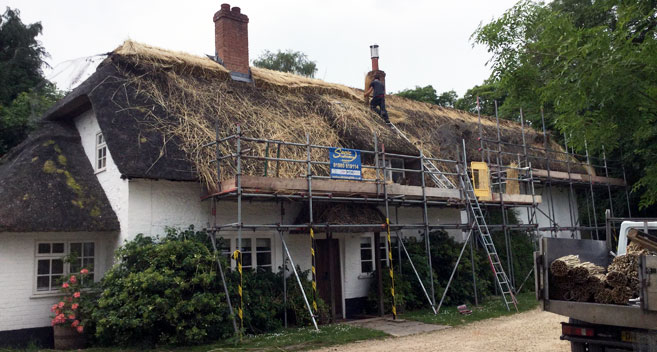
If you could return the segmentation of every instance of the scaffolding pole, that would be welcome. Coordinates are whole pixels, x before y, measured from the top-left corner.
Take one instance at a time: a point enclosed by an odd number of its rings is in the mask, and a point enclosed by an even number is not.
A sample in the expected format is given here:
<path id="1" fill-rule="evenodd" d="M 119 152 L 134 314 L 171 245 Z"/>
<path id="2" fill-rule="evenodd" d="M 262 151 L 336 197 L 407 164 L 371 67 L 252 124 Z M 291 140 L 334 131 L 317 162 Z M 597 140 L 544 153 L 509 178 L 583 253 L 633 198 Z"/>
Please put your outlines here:
<path id="1" fill-rule="evenodd" d="M 421 175 L 422 194 L 423 204 L 423 216 L 425 236 L 425 243 L 428 265 L 430 269 L 429 271 L 431 291 L 432 306 L 435 306 L 435 292 L 433 275 L 432 264 L 431 252 L 430 247 L 430 239 L 428 213 L 426 202 L 427 199 L 426 195 L 425 168 L 422 168 Z M 420 154 L 422 166 L 424 163 L 424 156 L 422 151 L 420 148 Z"/>
<path id="2" fill-rule="evenodd" d="M 594 194 L 592 178 L 590 177 L 589 176 L 589 181 L 591 200 L 592 209 L 595 231 L 595 239 L 597 240 L 601 239 L 599 237 L 597 217 L 595 203 L 595 198 Z M 594 171 L 594 169 L 591 164 L 589 154 L 588 147 L 586 139 L 584 141 L 586 156 L 587 163 L 592 170 Z"/>

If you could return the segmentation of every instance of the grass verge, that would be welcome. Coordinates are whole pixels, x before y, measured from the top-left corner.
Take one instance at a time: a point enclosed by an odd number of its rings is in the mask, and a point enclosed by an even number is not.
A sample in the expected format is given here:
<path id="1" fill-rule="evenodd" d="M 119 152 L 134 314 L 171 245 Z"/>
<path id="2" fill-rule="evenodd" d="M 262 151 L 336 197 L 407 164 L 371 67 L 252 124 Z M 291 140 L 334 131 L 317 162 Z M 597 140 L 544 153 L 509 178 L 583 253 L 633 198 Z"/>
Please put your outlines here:
<path id="1" fill-rule="evenodd" d="M 203 352 L 244 351 L 300 351 L 337 345 L 364 340 L 383 338 L 389 335 L 380 331 L 343 324 L 321 325 L 319 332 L 309 327 L 284 329 L 276 333 L 244 336 L 241 342 L 236 338 L 198 346 L 183 346 L 179 347 L 169 346 L 155 348 L 147 351 L 159 351 L 176 352 L 180 351 Z M 144 352 L 142 348 L 97 347 L 83 350 L 87 352 Z M 23 349 L 6 349 L 0 348 L 0 352 L 37 351 L 46 351 L 33 346 Z"/>
<path id="2" fill-rule="evenodd" d="M 513 308 L 508 312 L 501 297 L 490 297 L 480 304 L 479 307 L 469 307 L 474 312 L 469 315 L 461 315 L 455 306 L 442 308 L 438 315 L 434 315 L 430 309 L 407 312 L 400 316 L 401 318 L 418 321 L 431 324 L 435 324 L 455 326 L 466 324 L 477 321 L 502 316 L 514 314 Z M 533 292 L 517 294 L 518 306 L 518 312 L 528 311 L 537 307 L 538 303 Z"/>

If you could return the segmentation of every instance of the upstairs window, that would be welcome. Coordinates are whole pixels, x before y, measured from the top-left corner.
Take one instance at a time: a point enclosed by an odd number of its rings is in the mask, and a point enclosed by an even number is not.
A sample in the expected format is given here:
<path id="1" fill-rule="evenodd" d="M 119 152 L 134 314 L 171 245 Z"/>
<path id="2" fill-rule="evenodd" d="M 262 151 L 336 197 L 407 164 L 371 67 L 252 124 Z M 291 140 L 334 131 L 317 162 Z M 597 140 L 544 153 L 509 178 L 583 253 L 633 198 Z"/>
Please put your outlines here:
<path id="1" fill-rule="evenodd" d="M 96 136 L 96 171 L 102 171 L 106 169 L 107 152 L 107 148 L 104 136 L 100 131 Z"/>
<path id="2" fill-rule="evenodd" d="M 400 183 L 405 177 L 405 173 L 403 169 L 405 169 L 405 164 L 403 159 L 397 158 L 386 159 L 385 165 L 386 169 L 386 180 L 391 181 L 395 183 Z M 383 164 L 382 160 L 380 164 Z M 395 168 L 397 170 L 391 170 Z"/>

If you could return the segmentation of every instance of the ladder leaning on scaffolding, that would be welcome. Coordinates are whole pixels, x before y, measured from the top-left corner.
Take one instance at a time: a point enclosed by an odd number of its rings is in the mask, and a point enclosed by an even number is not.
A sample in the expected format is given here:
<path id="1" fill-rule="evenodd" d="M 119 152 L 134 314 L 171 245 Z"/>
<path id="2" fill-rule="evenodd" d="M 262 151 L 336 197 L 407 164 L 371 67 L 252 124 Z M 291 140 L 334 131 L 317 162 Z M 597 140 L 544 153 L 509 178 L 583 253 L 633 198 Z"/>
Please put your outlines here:
<path id="1" fill-rule="evenodd" d="M 480 239 L 486 252 L 492 270 L 495 277 L 496 283 L 502 294 L 504 302 L 509 311 L 511 303 L 517 312 L 517 302 L 509 280 L 503 268 L 501 261 L 499 257 L 480 205 L 475 192 L 467 170 L 467 158 L 465 152 L 465 141 L 463 141 L 464 166 L 463 171 L 459 173 L 459 176 L 463 191 L 467 210 L 473 215 L 473 224 L 480 236 Z"/>

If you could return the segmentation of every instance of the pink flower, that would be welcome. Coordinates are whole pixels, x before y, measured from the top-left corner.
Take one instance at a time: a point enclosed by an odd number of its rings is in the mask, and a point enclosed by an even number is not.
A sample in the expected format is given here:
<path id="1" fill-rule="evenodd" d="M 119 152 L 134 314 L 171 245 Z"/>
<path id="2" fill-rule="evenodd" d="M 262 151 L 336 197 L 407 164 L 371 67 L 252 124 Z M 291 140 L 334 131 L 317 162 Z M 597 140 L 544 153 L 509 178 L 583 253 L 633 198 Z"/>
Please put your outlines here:
<path id="1" fill-rule="evenodd" d="M 78 307 L 79 306 L 78 303 L 73 303 L 75 304 L 72 304 L 71 308 L 72 310 L 76 310 Z"/>
<path id="2" fill-rule="evenodd" d="M 60 301 L 58 305 L 59 308 L 63 308 L 65 305 L 66 304 L 62 301 Z"/>
<path id="3" fill-rule="evenodd" d="M 69 314 L 68 317 L 68 319 L 75 320 L 76 316 L 73 314 Z"/>
<path id="4" fill-rule="evenodd" d="M 77 326 L 77 331 L 78 333 L 82 333 L 84 329 L 82 325 L 78 325 L 80 326 Z"/>
<path id="5" fill-rule="evenodd" d="M 66 282 L 62 284 L 62 288 L 68 288 L 69 287 L 68 282 L 67 284 Z"/>
<path id="6" fill-rule="evenodd" d="M 51 312 L 55 312 L 57 310 L 58 306 L 59 305 L 55 304 L 51 307 L 50 311 L 51 309 Z"/>
<path id="7" fill-rule="evenodd" d="M 80 297 L 80 292 L 75 292 L 73 295 L 73 297 L 78 298 Z"/>
<path id="8" fill-rule="evenodd" d="M 87 268 L 83 269 L 79 272 L 82 274 L 87 274 L 90 272 L 86 269 Z"/>
<path id="9" fill-rule="evenodd" d="M 74 284 L 78 281 L 77 280 L 76 276 L 72 275 L 69 280 L 69 281 Z"/>
<path id="10" fill-rule="evenodd" d="M 75 328 L 76 327 L 80 324 L 79 320 L 76 320 L 70 325 Z"/>

